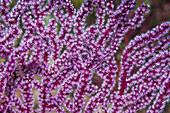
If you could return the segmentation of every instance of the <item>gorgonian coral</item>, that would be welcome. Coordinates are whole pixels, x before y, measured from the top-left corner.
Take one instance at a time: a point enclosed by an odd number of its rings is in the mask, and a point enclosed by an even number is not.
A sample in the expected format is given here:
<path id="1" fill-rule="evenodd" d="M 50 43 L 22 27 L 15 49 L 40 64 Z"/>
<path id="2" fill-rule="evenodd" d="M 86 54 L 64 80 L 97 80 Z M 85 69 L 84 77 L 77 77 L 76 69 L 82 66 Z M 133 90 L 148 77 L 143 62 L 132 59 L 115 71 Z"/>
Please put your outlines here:
<path id="1" fill-rule="evenodd" d="M 170 22 L 165 22 L 149 31 L 134 38 L 124 50 L 121 59 L 120 72 L 116 63 L 115 56 L 125 35 L 129 29 L 135 29 L 140 26 L 144 19 L 144 15 L 149 11 L 149 5 L 142 3 L 139 7 L 135 9 L 135 0 L 123 0 L 119 6 L 115 7 L 112 1 L 98 0 L 85 0 L 77 12 L 70 0 L 18 0 L 16 4 L 11 9 L 11 0 L 1 0 L 0 7 L 0 62 L 0 112 L 5 113 L 21 112 L 24 113 L 38 112 L 45 113 L 50 111 L 61 113 L 66 112 L 77 113 L 81 112 L 92 113 L 98 110 L 105 112 L 117 113 L 121 112 L 130 113 L 146 108 L 148 113 L 155 113 L 162 112 L 166 102 L 169 100 L 170 92 L 170 53 L 169 51 L 170 37 L 166 35 L 169 31 L 170 27 Z M 95 12 L 96 20 L 94 25 L 86 26 L 86 19 L 88 14 Z M 130 19 L 129 14 L 134 11 L 134 16 Z"/>

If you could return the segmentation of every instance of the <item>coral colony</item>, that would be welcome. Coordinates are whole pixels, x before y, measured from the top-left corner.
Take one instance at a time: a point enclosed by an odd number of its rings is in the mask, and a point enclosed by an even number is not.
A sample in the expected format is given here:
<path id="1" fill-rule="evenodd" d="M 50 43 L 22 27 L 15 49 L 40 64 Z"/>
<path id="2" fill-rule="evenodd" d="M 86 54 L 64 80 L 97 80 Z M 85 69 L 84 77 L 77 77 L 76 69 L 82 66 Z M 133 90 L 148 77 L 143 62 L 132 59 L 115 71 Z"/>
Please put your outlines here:
<path id="1" fill-rule="evenodd" d="M 123 40 L 125 35 L 129 29 L 135 29 L 140 26 L 144 19 L 144 15 L 149 12 L 149 4 L 142 3 L 137 9 L 135 6 L 135 0 L 123 0 L 119 6 L 115 7 L 112 1 L 96 0 L 85 0 L 77 11 L 69 0 L 18 0 L 16 4 L 11 8 L 11 0 L 1 0 L 0 7 L 0 95 L 0 113 L 46 113 L 50 112 L 55 113 L 79 113 L 83 112 L 88 113 L 100 112 L 107 113 L 107 112 L 114 113 L 133 113 L 144 109 L 149 113 L 156 113 L 163 112 L 165 105 L 169 100 L 170 92 L 170 51 L 169 53 L 170 37 L 167 35 L 170 28 L 170 22 L 165 22 L 141 35 L 134 37 L 125 48 L 122 54 L 120 64 L 120 72 L 115 56 Z M 87 15 L 95 11 L 96 20 L 94 24 L 87 26 Z M 134 17 L 130 18 L 129 15 L 134 10 Z"/>

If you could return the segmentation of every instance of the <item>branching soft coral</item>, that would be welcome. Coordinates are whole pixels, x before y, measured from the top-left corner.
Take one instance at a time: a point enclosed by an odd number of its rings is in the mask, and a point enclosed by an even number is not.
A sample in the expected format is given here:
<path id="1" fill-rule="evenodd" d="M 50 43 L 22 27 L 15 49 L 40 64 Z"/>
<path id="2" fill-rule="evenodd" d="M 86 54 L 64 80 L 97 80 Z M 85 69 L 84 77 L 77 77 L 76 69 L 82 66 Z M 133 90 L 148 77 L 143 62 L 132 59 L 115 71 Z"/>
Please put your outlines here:
<path id="1" fill-rule="evenodd" d="M 140 26 L 144 19 L 144 15 L 149 12 L 149 5 L 143 3 L 135 10 L 135 0 L 122 0 L 121 4 L 115 8 L 112 1 L 98 0 L 85 0 L 80 9 L 76 10 L 70 0 L 18 0 L 14 7 L 10 9 L 11 0 L 1 0 L 0 5 L 0 64 L 0 112 L 5 113 L 9 112 L 11 113 L 15 112 L 24 113 L 38 112 L 45 113 L 49 111 L 60 113 L 66 112 L 79 113 L 79 112 L 92 113 L 99 109 L 105 112 L 119 113 L 120 112 L 131 113 L 146 108 L 148 113 L 155 113 L 162 112 L 166 102 L 169 101 L 170 91 L 170 54 L 169 50 L 170 38 L 168 35 L 170 27 L 170 22 L 165 22 L 149 31 L 134 38 L 125 49 L 121 57 L 121 70 L 119 73 L 115 58 L 115 55 L 125 35 L 129 29 L 135 29 Z M 89 13 L 95 12 L 96 20 L 94 24 L 86 27 L 86 19 Z M 129 18 L 129 14 L 133 11 L 135 11 L 134 17 Z M 39 93 L 36 98 L 35 91 Z"/>

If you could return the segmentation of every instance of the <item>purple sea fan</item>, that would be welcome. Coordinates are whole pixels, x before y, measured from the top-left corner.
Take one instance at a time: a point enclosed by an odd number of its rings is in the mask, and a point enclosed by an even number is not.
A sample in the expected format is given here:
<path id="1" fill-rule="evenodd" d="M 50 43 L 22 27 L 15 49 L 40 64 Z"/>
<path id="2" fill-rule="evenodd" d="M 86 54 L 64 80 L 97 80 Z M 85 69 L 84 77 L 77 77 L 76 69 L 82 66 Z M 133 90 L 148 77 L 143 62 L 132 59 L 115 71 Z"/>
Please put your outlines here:
<path id="1" fill-rule="evenodd" d="M 123 0 L 119 6 L 115 7 L 112 1 L 98 0 L 85 0 L 77 12 L 70 0 L 18 0 L 15 5 L 10 5 L 15 1 L 7 0 L 1 0 L 0 5 L 0 93 L 0 112 L 5 113 L 10 112 L 29 113 L 36 112 L 45 113 L 49 112 L 64 113 L 76 113 L 83 112 L 87 113 L 100 112 L 106 112 L 117 113 L 122 112 L 127 113 L 131 113 L 146 109 L 148 113 L 158 113 L 164 111 L 165 103 L 169 101 L 170 91 L 170 51 L 169 53 L 170 37 L 168 35 L 170 27 L 170 22 L 165 22 L 149 31 L 134 38 L 124 50 L 121 57 L 120 68 L 120 72 L 117 64 L 116 55 L 119 48 L 124 39 L 125 34 L 131 29 L 135 29 L 140 26 L 144 19 L 144 15 L 149 12 L 149 5 L 143 3 L 135 10 L 135 0 Z M 96 20 L 94 24 L 87 26 L 86 19 L 89 14 L 95 12 Z M 134 11 L 134 17 L 129 18 L 129 14 Z"/>

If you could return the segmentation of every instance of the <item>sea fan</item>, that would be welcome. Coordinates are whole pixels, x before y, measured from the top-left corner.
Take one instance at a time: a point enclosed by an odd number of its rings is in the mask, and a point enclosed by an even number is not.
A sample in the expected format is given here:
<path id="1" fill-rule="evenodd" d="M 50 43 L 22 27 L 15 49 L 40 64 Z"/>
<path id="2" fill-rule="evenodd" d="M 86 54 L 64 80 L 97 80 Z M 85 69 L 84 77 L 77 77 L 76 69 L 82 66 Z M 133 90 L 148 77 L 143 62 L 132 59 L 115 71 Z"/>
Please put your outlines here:
<path id="1" fill-rule="evenodd" d="M 10 5 L 15 1 L 7 0 L 1 0 L 0 5 L 0 82 L 0 112 L 4 113 L 13 112 L 25 113 L 38 112 L 44 113 L 51 112 L 64 113 L 62 112 L 80 113 L 78 112 L 92 113 L 98 111 L 116 113 L 122 112 L 129 113 L 136 112 L 146 108 L 148 113 L 157 113 L 162 112 L 166 102 L 169 101 L 170 91 L 170 54 L 169 50 L 170 38 L 168 35 L 170 27 L 170 22 L 165 22 L 149 31 L 139 36 L 135 36 L 125 48 L 122 54 L 120 64 L 120 72 L 117 64 L 116 55 L 119 48 L 124 39 L 125 34 L 131 29 L 135 29 L 140 26 L 144 19 L 144 15 L 149 12 L 149 5 L 144 3 L 135 9 L 136 0 L 123 0 L 119 6 L 115 7 L 112 1 L 98 0 L 85 0 L 77 12 L 70 0 L 18 0 L 14 6 Z M 88 15 L 95 12 L 96 20 L 93 25 L 87 25 L 86 19 Z M 129 14 L 134 11 L 134 17 L 130 18 Z"/>

